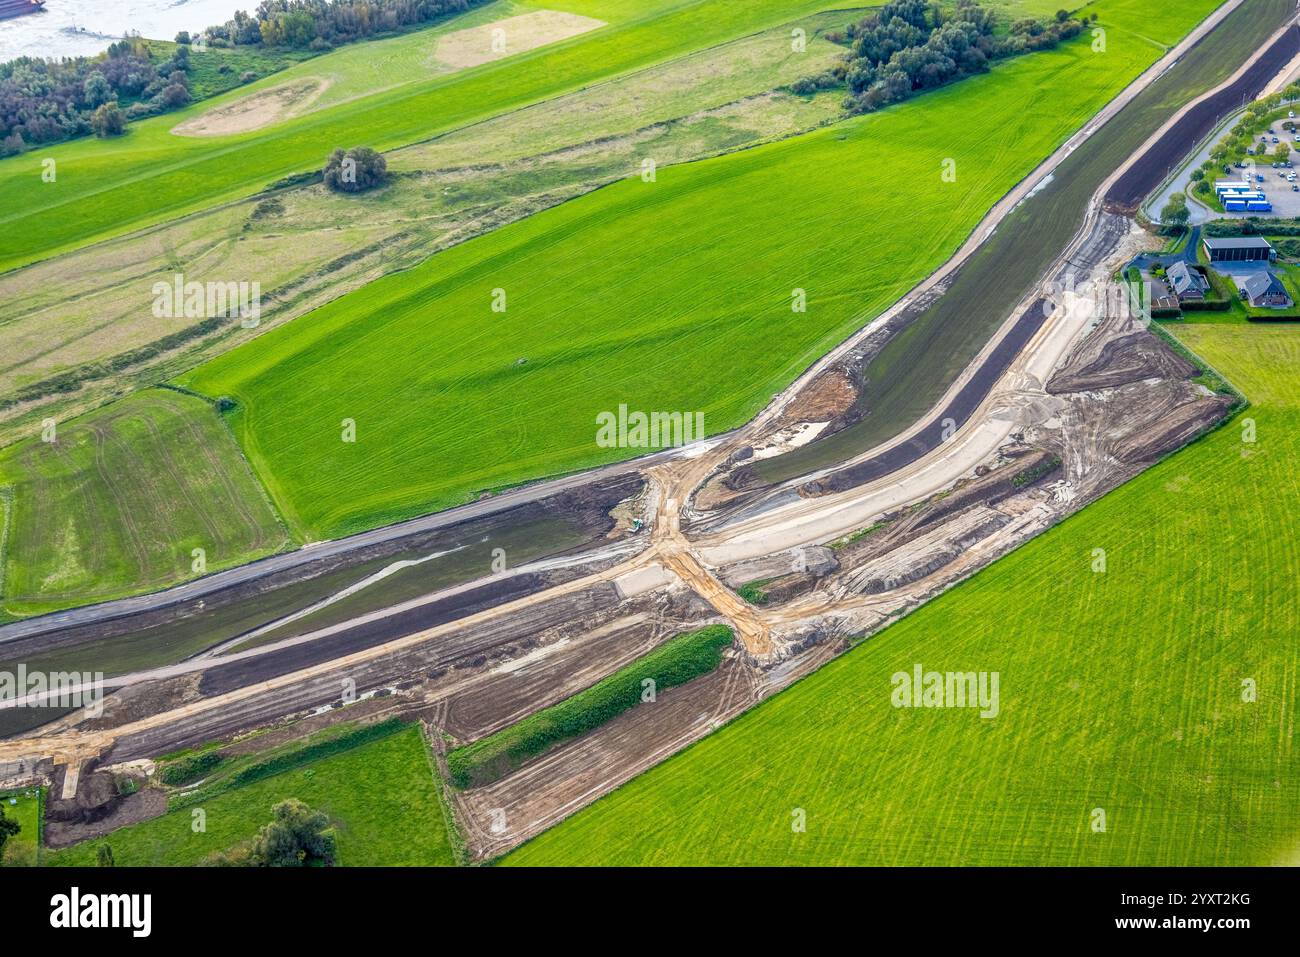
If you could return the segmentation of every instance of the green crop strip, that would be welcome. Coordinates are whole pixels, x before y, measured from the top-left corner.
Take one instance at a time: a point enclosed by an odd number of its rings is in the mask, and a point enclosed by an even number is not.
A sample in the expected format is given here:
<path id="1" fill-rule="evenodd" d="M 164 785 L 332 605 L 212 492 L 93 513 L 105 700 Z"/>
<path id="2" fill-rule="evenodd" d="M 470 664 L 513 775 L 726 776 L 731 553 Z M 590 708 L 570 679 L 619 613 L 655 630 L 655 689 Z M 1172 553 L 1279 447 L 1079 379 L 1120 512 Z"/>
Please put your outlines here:
<path id="1" fill-rule="evenodd" d="M 594 729 L 644 702 L 645 681 L 652 680 L 655 694 L 717 669 L 724 651 L 732 642 L 732 631 L 724 625 L 714 625 L 678 637 L 585 690 L 474 743 L 449 751 L 446 761 L 453 784 L 461 788 L 484 785 L 506 775 L 526 761 L 539 756 L 558 745 Z"/>

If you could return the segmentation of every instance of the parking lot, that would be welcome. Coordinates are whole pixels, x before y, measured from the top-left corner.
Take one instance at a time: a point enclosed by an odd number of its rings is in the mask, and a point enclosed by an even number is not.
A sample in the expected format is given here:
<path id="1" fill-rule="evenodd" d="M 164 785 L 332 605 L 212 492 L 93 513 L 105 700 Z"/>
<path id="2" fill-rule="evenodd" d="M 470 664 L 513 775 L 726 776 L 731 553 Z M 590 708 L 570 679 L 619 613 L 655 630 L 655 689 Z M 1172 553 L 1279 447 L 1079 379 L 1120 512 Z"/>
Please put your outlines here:
<path id="1" fill-rule="evenodd" d="M 1278 147 L 1274 140 L 1289 143 L 1293 149 L 1291 156 L 1292 167 L 1273 168 L 1273 160 L 1266 155 L 1254 159 L 1254 165 L 1247 163 L 1245 169 L 1233 169 L 1231 178 L 1246 179 L 1264 193 L 1274 208 L 1270 213 L 1251 212 L 1247 215 L 1265 218 L 1290 218 L 1300 216 L 1300 190 L 1293 190 L 1292 185 L 1300 186 L 1300 142 L 1296 142 L 1294 131 L 1284 129 L 1276 123 L 1266 141 L 1256 141 L 1256 149 L 1263 147 L 1270 154 Z M 1297 177 L 1294 181 L 1287 181 L 1288 173 Z M 1239 217 L 1241 213 L 1231 213 L 1229 217 Z M 1258 181 L 1257 176 L 1263 176 L 1263 182 Z"/>
<path id="2" fill-rule="evenodd" d="M 1264 182 L 1258 185 L 1265 193 L 1268 199 L 1273 205 L 1273 213 L 1259 213 L 1255 215 L 1285 218 L 1300 216 L 1300 191 L 1292 191 L 1292 185 L 1300 185 L 1300 167 L 1293 169 L 1284 168 L 1275 170 L 1267 166 L 1257 167 L 1256 172 L 1264 177 Z M 1294 173 L 1298 176 L 1294 183 L 1288 182 L 1286 178 L 1288 173 Z"/>

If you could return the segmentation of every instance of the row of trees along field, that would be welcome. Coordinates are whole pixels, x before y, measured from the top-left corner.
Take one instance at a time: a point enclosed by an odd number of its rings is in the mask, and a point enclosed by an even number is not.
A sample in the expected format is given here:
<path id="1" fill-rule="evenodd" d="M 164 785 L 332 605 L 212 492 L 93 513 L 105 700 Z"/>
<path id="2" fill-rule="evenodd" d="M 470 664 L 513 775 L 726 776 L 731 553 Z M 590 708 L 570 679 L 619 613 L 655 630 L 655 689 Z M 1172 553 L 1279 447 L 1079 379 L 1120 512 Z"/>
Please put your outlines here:
<path id="1" fill-rule="evenodd" d="M 1006 35 L 996 35 L 997 14 L 973 0 L 960 0 L 948 14 L 938 4 L 917 0 L 893 0 L 841 32 L 827 33 L 828 40 L 848 44 L 849 50 L 842 63 L 817 76 L 802 79 L 791 86 L 794 92 L 805 95 L 820 89 L 848 88 L 846 107 L 853 112 L 867 112 L 907 98 L 916 93 L 989 69 L 991 61 L 1027 52 L 1048 49 L 1081 33 L 1085 21 L 1071 17 L 1067 10 L 1059 10 L 1050 22 L 1027 18 L 1014 21 Z"/>
<path id="2" fill-rule="evenodd" d="M 1249 157 L 1255 163 L 1289 161 L 1294 145 L 1282 136 L 1277 144 L 1271 144 L 1267 133 L 1280 119 L 1280 127 L 1288 135 L 1294 136 L 1299 128 L 1296 120 L 1282 115 L 1287 105 L 1300 100 L 1300 82 L 1295 82 L 1280 91 L 1253 102 L 1247 106 L 1242 117 L 1211 150 L 1206 160 L 1190 173 L 1191 189 L 1197 196 L 1208 198 L 1214 194 L 1213 181 L 1230 172 L 1236 164 L 1244 164 Z"/>
<path id="3" fill-rule="evenodd" d="M 487 0 L 263 0 L 252 15 L 241 11 L 224 24 L 208 28 L 203 35 L 212 46 L 235 45 L 280 45 L 301 49 L 326 50 L 336 45 L 380 34 L 393 32 L 463 12 Z"/>

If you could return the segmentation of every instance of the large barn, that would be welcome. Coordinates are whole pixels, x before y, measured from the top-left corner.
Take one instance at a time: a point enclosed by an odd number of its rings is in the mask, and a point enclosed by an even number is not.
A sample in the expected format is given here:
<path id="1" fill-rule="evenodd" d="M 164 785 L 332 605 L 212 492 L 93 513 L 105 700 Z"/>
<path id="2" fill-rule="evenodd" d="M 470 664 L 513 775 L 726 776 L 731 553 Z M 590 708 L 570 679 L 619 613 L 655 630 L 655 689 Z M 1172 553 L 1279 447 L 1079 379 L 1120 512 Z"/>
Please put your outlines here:
<path id="1" fill-rule="evenodd" d="M 1260 261 L 1270 261 L 1276 258 L 1276 252 L 1268 241 L 1261 237 L 1235 237 L 1213 238 L 1206 237 L 1202 242 L 1210 263 L 1227 262 Z"/>

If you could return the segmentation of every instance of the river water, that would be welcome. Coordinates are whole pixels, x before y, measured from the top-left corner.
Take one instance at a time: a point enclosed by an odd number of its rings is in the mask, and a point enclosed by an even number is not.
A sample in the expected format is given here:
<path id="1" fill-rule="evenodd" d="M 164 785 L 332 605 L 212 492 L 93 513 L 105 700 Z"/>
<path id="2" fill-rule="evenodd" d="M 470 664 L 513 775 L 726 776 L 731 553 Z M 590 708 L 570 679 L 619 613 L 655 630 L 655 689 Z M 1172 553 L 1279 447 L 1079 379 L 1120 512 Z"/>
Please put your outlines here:
<path id="1" fill-rule="evenodd" d="M 257 0 L 47 0 L 44 11 L 0 21 L 0 63 L 19 56 L 66 57 L 94 54 L 103 50 L 108 44 L 130 32 L 157 39 L 172 39 L 181 30 L 195 31 L 226 21 L 240 8 L 251 12 L 257 5 Z"/>

